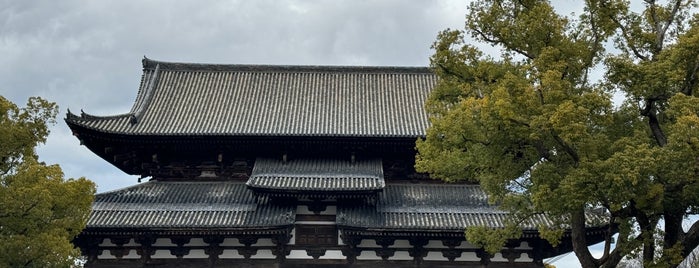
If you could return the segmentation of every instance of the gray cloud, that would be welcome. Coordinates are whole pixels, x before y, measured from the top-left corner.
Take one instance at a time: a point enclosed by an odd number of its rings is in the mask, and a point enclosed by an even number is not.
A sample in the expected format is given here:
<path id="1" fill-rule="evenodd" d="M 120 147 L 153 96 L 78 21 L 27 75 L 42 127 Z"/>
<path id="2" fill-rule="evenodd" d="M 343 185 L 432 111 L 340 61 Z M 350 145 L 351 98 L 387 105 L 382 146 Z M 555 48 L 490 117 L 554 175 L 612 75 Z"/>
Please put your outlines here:
<path id="1" fill-rule="evenodd" d="M 141 72 L 140 59 L 144 55 L 154 59 L 172 61 L 223 63 L 313 65 L 393 65 L 424 66 L 428 64 L 431 44 L 441 29 L 462 27 L 466 3 L 455 1 L 320 1 L 83 1 L 0 1 L 0 94 L 19 104 L 23 104 L 29 96 L 39 95 L 60 104 L 62 114 L 69 108 L 76 112 L 82 109 L 91 114 L 108 115 L 128 112 L 136 95 Z M 135 183 L 135 178 L 125 175 L 80 145 L 63 122 L 59 121 L 52 129 L 48 142 L 38 150 L 43 161 L 60 164 L 68 177 L 87 177 L 97 183 L 101 192 Z"/>
<path id="2" fill-rule="evenodd" d="M 30 96 L 38 95 L 58 103 L 63 117 L 67 107 L 78 113 L 80 109 L 96 115 L 109 115 L 129 112 L 140 82 L 141 68 L 140 59 L 145 55 L 156 60 L 216 63 L 313 65 L 372 65 L 427 66 L 431 52 L 429 48 L 438 32 L 447 28 L 461 29 L 468 1 L 448 0 L 431 1 L 423 0 L 406 1 L 330 0 L 297 1 L 293 0 L 217 1 L 176 1 L 164 0 L 142 1 L 107 0 L 102 1 L 52 0 L 24 1 L 0 0 L 0 94 L 21 105 Z M 137 177 L 126 175 L 79 144 L 63 121 L 59 119 L 46 144 L 38 149 L 41 161 L 60 164 L 67 177 L 87 177 L 97 183 L 99 193 L 135 184 Z M 577 2 L 564 1 L 563 10 Z M 496 48 L 486 48 L 490 52 L 497 52 Z"/>

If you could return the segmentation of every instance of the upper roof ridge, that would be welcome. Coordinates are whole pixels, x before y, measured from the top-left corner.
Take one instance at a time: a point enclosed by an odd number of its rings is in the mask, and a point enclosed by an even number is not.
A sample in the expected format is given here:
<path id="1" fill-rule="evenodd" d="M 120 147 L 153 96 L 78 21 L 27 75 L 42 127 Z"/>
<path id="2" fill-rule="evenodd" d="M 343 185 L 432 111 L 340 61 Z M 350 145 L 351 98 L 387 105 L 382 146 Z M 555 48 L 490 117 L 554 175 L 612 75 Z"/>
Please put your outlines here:
<path id="1" fill-rule="evenodd" d="M 153 70 L 159 65 L 161 70 L 180 71 L 230 71 L 253 72 L 291 72 L 304 73 L 321 72 L 344 73 L 417 73 L 432 74 L 430 68 L 425 66 L 362 66 L 340 65 L 286 65 L 242 64 L 223 64 L 201 63 L 171 62 L 154 60 L 144 56 L 142 63 L 144 70 Z"/>

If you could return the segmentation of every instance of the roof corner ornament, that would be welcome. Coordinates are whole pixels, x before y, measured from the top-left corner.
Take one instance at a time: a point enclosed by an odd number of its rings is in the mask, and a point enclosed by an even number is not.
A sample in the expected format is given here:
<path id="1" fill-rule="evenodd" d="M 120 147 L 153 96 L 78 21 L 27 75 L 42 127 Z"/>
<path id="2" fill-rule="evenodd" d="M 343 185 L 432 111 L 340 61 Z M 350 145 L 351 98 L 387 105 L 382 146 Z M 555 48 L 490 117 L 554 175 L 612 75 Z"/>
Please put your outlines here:
<path id="1" fill-rule="evenodd" d="M 69 108 L 68 107 L 67 112 L 66 119 L 74 119 L 78 117 L 77 115 L 73 114 Z"/>
<path id="2" fill-rule="evenodd" d="M 138 123 L 138 119 L 133 113 L 131 116 L 130 114 L 130 118 L 129 121 L 131 125 L 134 125 Z"/>

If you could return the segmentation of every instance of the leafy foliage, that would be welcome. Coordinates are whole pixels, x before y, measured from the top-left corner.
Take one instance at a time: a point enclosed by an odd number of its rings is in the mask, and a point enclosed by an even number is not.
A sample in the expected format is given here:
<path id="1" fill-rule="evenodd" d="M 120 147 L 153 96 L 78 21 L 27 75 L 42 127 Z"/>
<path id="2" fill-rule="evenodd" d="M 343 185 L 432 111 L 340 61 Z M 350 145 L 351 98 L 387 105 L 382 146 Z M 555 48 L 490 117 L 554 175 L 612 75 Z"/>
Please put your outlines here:
<path id="1" fill-rule="evenodd" d="M 70 242 L 84 227 L 88 217 L 95 190 L 94 184 L 85 178 L 65 180 L 59 165 L 49 165 L 39 162 L 34 148 L 39 144 L 45 142 L 49 132 L 48 124 L 53 123 L 58 110 L 56 104 L 36 97 L 30 98 L 25 108 L 20 108 L 0 95 L 0 171 L 0 267 L 71 267 L 80 253 Z"/>
<path id="2" fill-rule="evenodd" d="M 699 17 L 690 15 L 693 1 L 673 1 L 665 4 L 647 0 L 643 12 L 635 13 L 626 0 L 588 0 L 582 15 L 576 17 L 559 15 L 548 1 L 533 0 L 517 1 L 496 0 L 472 2 L 467 15 L 466 31 L 447 30 L 440 33 L 434 47 L 431 65 L 440 80 L 426 104 L 432 124 L 425 139 L 417 141 L 416 169 L 446 181 L 466 180 L 480 183 L 495 203 L 512 212 L 511 227 L 537 214 L 545 214 L 556 221 L 553 226 L 541 226 L 542 236 L 555 243 L 565 229 L 570 229 L 575 253 L 584 267 L 613 267 L 627 254 L 635 250 L 642 250 L 646 266 L 673 267 L 699 245 L 699 224 L 695 224 L 686 233 L 681 226 L 686 215 L 696 213 L 699 202 L 699 29 Z M 585 234 L 586 210 L 604 210 L 610 216 L 607 225 L 619 227 L 620 238 L 615 249 L 607 246 L 602 258 L 593 258 L 588 249 Z M 520 235 L 506 230 L 468 230 L 467 235 L 470 240 L 496 250 L 508 239 Z M 476 40 L 501 48 L 501 55 L 487 55 L 463 39 L 466 33 Z M 611 99 L 615 93 L 626 94 L 624 103 L 615 107 Z M 605 72 L 602 79 L 595 80 L 590 77 L 601 69 Z M 617 49 L 606 51 L 605 46 L 613 43 Z M 610 228 L 606 245 L 612 240 Z M 658 229 L 661 218 L 665 229 Z"/>

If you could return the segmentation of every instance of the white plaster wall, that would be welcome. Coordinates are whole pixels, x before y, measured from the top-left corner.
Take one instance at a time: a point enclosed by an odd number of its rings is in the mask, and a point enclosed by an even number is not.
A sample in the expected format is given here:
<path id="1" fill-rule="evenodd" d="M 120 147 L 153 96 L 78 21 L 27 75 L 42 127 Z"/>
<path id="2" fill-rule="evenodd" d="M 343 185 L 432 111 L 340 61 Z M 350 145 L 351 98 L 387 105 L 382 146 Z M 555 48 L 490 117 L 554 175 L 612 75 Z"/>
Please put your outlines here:
<path id="1" fill-rule="evenodd" d="M 497 253 L 489 260 L 492 262 L 508 262 L 508 260 L 507 259 L 503 257 L 501 253 Z"/>
<path id="2" fill-rule="evenodd" d="M 123 245 L 124 246 L 139 246 L 139 244 L 135 242 L 135 240 L 134 239 L 130 239 L 128 242 Z M 111 243 L 111 239 L 105 239 L 101 245 L 118 246 L 115 244 Z"/>
<path id="3" fill-rule="evenodd" d="M 289 256 L 288 254 L 287 259 L 313 259 L 313 257 L 309 256 L 305 250 L 291 250 Z"/>
<path id="4" fill-rule="evenodd" d="M 225 238 L 221 244 L 219 245 L 222 246 L 244 246 L 243 244 L 239 242 L 239 239 L 235 238 Z"/>
<path id="5" fill-rule="evenodd" d="M 529 246 L 528 242 L 524 241 L 525 242 L 521 242 L 519 246 L 515 249 L 529 250 L 533 249 L 531 248 L 533 247 Z"/>
<path id="6" fill-rule="evenodd" d="M 410 260 L 414 259 L 409 255 L 409 252 L 405 251 L 396 251 L 393 256 L 388 259 L 391 260 Z"/>
<path id="7" fill-rule="evenodd" d="M 189 243 L 185 244 L 185 247 L 190 246 L 208 246 L 208 244 L 203 241 L 203 238 L 191 238 Z"/>
<path id="8" fill-rule="evenodd" d="M 291 245 L 295 245 L 295 239 L 296 237 L 295 232 L 295 228 L 296 227 L 292 228 L 291 233 L 290 231 L 291 237 L 288 244 Z"/>
<path id="9" fill-rule="evenodd" d="M 270 249 L 262 249 L 257 251 L 257 254 L 251 256 L 251 259 L 274 259 L 276 258 Z"/>
<path id="10" fill-rule="evenodd" d="M 225 249 L 219 257 L 221 259 L 242 259 L 245 257 L 241 255 L 240 255 L 237 250 L 233 249 Z"/>
<path id="11" fill-rule="evenodd" d="M 438 249 L 449 248 L 446 246 L 444 246 L 441 240 L 429 240 L 427 244 L 423 247 L 428 248 L 440 248 Z"/>
<path id="12" fill-rule="evenodd" d="M 112 255 L 110 250 L 102 250 L 102 253 L 96 258 L 101 259 L 116 259 L 116 257 Z"/>
<path id="13" fill-rule="evenodd" d="M 105 246 L 117 246 L 117 245 L 112 243 L 111 240 L 112 239 L 106 238 L 99 244 L 100 247 Z"/>
<path id="14" fill-rule="evenodd" d="M 362 240 L 358 246 L 359 247 L 382 247 L 378 245 L 375 240 L 371 239 L 362 239 Z"/>
<path id="15" fill-rule="evenodd" d="M 168 259 L 177 258 L 177 257 L 171 254 L 170 251 L 171 250 L 156 250 L 154 254 L 152 255 L 151 256 L 152 259 Z"/>
<path id="16" fill-rule="evenodd" d="M 129 253 L 121 258 L 125 259 L 140 259 L 141 257 L 137 252 L 136 250 L 129 250 Z"/>
<path id="17" fill-rule="evenodd" d="M 480 259 L 476 254 L 475 252 L 464 252 L 460 257 L 455 259 L 455 261 L 480 261 Z"/>
<path id="18" fill-rule="evenodd" d="M 183 258 L 190 259 L 204 258 L 208 258 L 208 256 L 205 252 L 204 249 L 193 249 L 189 251 L 189 254 L 183 256 Z"/>
<path id="19" fill-rule="evenodd" d="M 346 257 L 342 254 L 341 250 L 327 250 L 325 253 L 325 255 L 319 257 L 319 259 L 346 259 Z"/>
<path id="20" fill-rule="evenodd" d="M 275 246 L 275 244 L 273 243 L 271 238 L 260 238 L 254 246 Z"/>
<path id="21" fill-rule="evenodd" d="M 412 247 L 409 242 L 408 240 L 398 239 L 400 240 L 395 240 L 394 244 L 388 248 L 399 248 Z"/>
<path id="22" fill-rule="evenodd" d="M 467 241 L 462 241 L 460 245 L 455 248 L 466 249 L 478 249 L 481 247 L 472 244 Z"/>
<path id="23" fill-rule="evenodd" d="M 430 251 L 424 258 L 424 260 L 431 261 L 448 261 L 448 259 L 447 258 L 443 256 L 442 252 L 436 251 Z"/>
<path id="24" fill-rule="evenodd" d="M 357 260 L 381 260 L 381 258 L 377 256 L 375 251 L 371 250 L 363 250 L 359 256 L 357 256 Z"/>
<path id="25" fill-rule="evenodd" d="M 515 262 L 531 262 L 533 261 L 532 257 L 531 259 L 527 253 L 522 253 L 519 258 L 515 259 Z"/>

